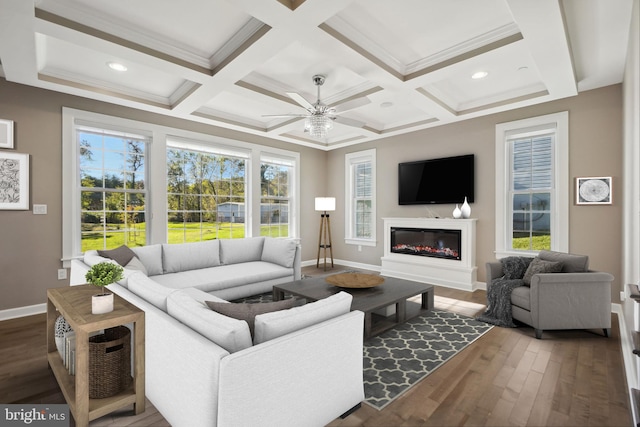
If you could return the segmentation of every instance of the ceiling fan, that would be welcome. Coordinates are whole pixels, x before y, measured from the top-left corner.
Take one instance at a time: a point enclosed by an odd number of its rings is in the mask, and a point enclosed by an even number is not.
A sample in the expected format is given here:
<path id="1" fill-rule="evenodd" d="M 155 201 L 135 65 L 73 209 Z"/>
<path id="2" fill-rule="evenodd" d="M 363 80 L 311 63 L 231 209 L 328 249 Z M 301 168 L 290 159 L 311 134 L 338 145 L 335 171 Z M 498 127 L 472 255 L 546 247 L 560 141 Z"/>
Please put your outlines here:
<path id="1" fill-rule="evenodd" d="M 291 114 L 269 115 L 263 115 L 263 117 L 296 117 L 305 118 L 305 127 L 304 131 L 317 138 L 324 138 L 333 127 L 333 121 L 343 124 L 356 127 L 363 127 L 366 123 L 340 116 L 340 114 L 347 111 L 367 104 L 371 102 L 367 97 L 359 97 L 343 103 L 334 107 L 330 107 L 322 102 L 320 96 L 320 88 L 324 84 L 326 76 L 322 75 L 314 75 L 312 79 L 314 84 L 317 88 L 317 98 L 316 102 L 312 104 L 297 92 L 287 92 L 286 94 L 297 103 L 307 110 L 307 114 Z"/>

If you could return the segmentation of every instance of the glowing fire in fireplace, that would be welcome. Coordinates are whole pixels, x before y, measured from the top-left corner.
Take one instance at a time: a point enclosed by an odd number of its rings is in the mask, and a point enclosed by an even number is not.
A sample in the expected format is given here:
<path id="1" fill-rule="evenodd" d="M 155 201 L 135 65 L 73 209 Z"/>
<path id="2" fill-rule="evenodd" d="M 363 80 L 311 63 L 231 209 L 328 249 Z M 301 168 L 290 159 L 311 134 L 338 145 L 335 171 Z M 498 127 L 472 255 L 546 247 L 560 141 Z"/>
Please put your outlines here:
<path id="1" fill-rule="evenodd" d="M 395 253 L 399 253 L 416 255 L 425 256 L 440 256 L 450 258 L 460 259 L 459 251 L 446 247 L 436 247 L 424 245 L 395 244 L 397 245 L 392 246 L 391 251 Z"/>

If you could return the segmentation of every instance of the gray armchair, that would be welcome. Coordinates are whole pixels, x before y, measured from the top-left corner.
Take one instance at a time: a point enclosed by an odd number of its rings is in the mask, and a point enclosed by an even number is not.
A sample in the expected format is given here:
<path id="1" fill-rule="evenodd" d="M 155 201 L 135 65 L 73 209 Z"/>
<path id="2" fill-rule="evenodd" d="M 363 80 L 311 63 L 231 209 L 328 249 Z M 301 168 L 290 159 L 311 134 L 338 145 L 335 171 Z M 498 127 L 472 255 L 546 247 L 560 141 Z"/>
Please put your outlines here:
<path id="1" fill-rule="evenodd" d="M 562 262 L 562 272 L 533 274 L 530 286 L 521 286 L 514 289 L 511 294 L 512 317 L 534 328 L 536 338 L 541 339 L 543 330 L 571 329 L 602 329 L 606 337 L 610 336 L 611 320 L 611 285 L 613 278 L 612 274 L 588 270 L 588 256 L 548 251 L 541 251 L 538 256 L 541 260 Z M 502 265 L 499 261 L 486 263 L 487 287 L 491 286 L 492 280 L 503 276 Z"/>

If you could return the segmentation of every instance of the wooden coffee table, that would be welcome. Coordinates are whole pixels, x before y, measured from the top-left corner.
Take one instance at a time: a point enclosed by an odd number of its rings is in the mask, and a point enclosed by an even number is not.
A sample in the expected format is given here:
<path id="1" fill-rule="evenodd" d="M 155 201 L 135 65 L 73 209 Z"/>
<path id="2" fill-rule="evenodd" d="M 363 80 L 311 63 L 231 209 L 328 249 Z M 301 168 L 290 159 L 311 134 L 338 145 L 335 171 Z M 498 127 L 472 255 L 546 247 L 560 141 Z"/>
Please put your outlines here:
<path id="1" fill-rule="evenodd" d="M 286 294 L 302 297 L 308 300 L 315 301 L 322 299 L 342 291 L 350 293 L 353 297 L 351 310 L 359 310 L 365 312 L 364 338 L 366 339 L 376 335 L 396 325 L 407 321 L 407 299 L 421 294 L 421 308 L 425 310 L 432 310 L 434 303 L 434 287 L 430 284 L 416 282 L 385 276 L 383 284 L 371 288 L 361 289 L 344 288 L 332 285 L 323 278 L 311 278 L 273 286 L 273 301 L 282 300 Z M 378 316 L 373 312 L 395 305 L 395 315 L 390 316 L 392 319 L 381 316 L 381 321 L 374 323 L 373 318 Z"/>

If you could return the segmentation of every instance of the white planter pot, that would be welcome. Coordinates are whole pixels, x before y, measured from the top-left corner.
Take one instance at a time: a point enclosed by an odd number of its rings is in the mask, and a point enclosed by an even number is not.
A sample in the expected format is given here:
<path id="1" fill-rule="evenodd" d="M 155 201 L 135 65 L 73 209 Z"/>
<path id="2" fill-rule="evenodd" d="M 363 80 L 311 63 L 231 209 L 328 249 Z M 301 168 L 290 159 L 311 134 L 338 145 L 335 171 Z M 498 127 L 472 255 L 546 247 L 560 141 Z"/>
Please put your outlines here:
<path id="1" fill-rule="evenodd" d="M 114 307 L 114 298 L 112 293 L 105 294 L 92 295 L 92 314 L 102 314 L 107 313 L 113 311 Z"/>

